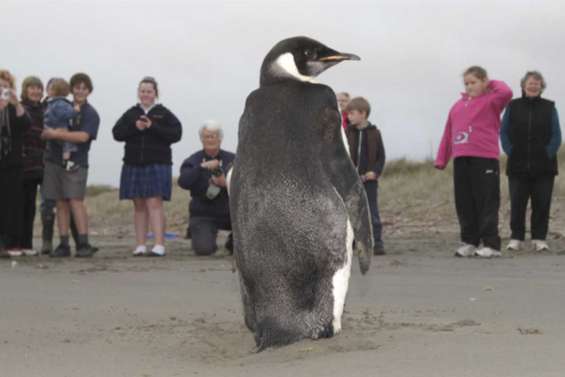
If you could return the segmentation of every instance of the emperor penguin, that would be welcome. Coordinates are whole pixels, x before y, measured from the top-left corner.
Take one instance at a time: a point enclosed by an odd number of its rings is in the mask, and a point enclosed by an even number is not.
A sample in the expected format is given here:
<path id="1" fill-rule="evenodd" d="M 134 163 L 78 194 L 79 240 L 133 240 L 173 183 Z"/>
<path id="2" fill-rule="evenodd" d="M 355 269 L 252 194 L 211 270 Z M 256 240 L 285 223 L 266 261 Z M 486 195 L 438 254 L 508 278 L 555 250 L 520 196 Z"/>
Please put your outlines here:
<path id="1" fill-rule="evenodd" d="M 332 336 L 341 331 L 341 321 L 350 275 L 354 242 L 359 256 L 360 270 L 364 274 L 369 268 L 373 245 L 368 203 L 363 185 L 346 150 L 335 93 L 330 87 L 314 82 L 315 77 L 330 67 L 347 60 L 361 60 L 357 55 L 338 52 L 309 37 L 294 37 L 278 42 L 263 59 L 260 76 L 260 87 L 249 95 L 239 124 L 236 160 L 230 175 L 230 208 L 234 240 L 234 255 L 239 277 L 245 324 L 255 335 L 257 350 L 288 344 L 307 338 L 315 339 Z"/>

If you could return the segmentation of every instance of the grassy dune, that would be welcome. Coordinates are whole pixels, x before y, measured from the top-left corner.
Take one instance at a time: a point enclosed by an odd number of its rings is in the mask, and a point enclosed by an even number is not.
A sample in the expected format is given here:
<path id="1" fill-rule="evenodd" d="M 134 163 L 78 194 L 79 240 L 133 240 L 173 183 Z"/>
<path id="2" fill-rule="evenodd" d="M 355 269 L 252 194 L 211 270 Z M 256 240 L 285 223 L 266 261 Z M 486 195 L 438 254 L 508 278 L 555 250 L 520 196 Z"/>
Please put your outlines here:
<path id="1" fill-rule="evenodd" d="M 379 198 L 382 219 L 385 225 L 384 238 L 391 236 L 416 235 L 422 233 L 458 232 L 458 226 L 453 201 L 452 164 L 444 171 L 435 170 L 431 161 L 417 162 L 401 159 L 387 163 L 384 174 L 380 181 Z M 119 201 L 117 189 L 106 186 L 90 186 L 89 190 L 88 203 L 91 221 L 91 229 L 96 234 L 105 235 L 128 236 L 133 234 L 133 213 L 132 204 L 128 201 Z M 187 225 L 188 215 L 189 193 L 174 184 L 173 200 L 166 204 L 167 225 L 169 230 L 183 233 Z M 565 178 L 560 174 L 556 180 L 552 210 L 551 231 L 550 236 L 559 238 L 564 231 L 565 219 L 561 215 L 565 202 Z M 504 170 L 506 162 L 504 158 L 501 162 L 501 196 L 500 227 L 502 236 L 509 236 L 509 204 L 507 182 Z M 565 149 L 559 154 L 560 166 L 565 166 Z"/>

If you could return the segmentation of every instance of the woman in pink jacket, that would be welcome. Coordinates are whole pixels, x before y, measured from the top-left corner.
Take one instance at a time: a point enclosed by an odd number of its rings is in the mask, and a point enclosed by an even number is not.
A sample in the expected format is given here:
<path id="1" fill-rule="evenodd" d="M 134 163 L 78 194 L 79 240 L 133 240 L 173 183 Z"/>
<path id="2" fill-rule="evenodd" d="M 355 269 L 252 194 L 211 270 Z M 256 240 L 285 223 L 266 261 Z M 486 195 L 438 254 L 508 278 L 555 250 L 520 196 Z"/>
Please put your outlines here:
<path id="1" fill-rule="evenodd" d="M 455 256 L 465 257 L 476 255 L 487 258 L 501 255 L 500 250 L 501 241 L 498 232 L 498 213 L 500 201 L 499 154 L 500 155 L 498 138 L 500 126 L 500 114 L 512 97 L 512 91 L 504 82 L 488 79 L 486 70 L 478 66 L 472 66 L 465 71 L 464 78 L 465 92 L 450 110 L 435 163 L 435 168 L 444 169 L 452 156 L 454 160 L 454 185 L 456 210 L 460 225 L 462 246 L 457 249 Z"/>

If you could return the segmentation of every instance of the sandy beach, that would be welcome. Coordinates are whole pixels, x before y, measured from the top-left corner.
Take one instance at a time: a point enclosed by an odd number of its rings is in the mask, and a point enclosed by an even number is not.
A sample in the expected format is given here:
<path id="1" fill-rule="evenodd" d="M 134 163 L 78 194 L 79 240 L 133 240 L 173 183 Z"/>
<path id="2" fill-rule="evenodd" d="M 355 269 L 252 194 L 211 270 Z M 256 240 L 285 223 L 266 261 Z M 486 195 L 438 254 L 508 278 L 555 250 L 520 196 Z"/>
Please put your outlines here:
<path id="1" fill-rule="evenodd" d="M 562 292 L 565 281 L 565 241 L 553 240 L 554 252 L 539 254 L 525 251 L 494 260 L 453 258 L 450 250 L 456 245 L 456 234 L 446 234 L 436 240 L 414 236 L 387 239 L 389 254 L 375 259 L 367 276 L 361 276 L 355 264 L 347 300 L 342 333 L 332 339 L 304 342 L 255 354 L 253 337 L 243 325 L 237 277 L 232 271 L 232 260 L 222 249 L 214 257 L 198 258 L 191 253 L 190 241 L 180 240 L 169 242 L 170 255 L 163 259 L 130 257 L 128 240 L 103 237 L 93 239 L 102 249 L 93 259 L 54 260 L 44 257 L 0 261 L 0 376 L 43 377 L 136 376 L 140 377 L 197 376 L 480 376 L 562 376 L 565 364 L 561 354 L 565 344 L 565 303 Z"/>

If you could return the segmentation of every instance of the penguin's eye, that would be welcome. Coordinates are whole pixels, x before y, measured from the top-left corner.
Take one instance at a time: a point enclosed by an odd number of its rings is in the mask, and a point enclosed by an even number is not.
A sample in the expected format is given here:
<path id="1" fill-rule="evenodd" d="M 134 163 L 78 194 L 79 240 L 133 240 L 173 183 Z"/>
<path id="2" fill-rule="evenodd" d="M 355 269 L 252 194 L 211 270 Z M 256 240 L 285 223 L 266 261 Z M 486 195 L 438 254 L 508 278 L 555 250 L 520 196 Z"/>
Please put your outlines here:
<path id="1" fill-rule="evenodd" d="M 307 49 L 305 50 L 304 51 L 304 56 L 309 59 L 311 59 L 315 58 L 316 54 L 315 50 Z"/>

